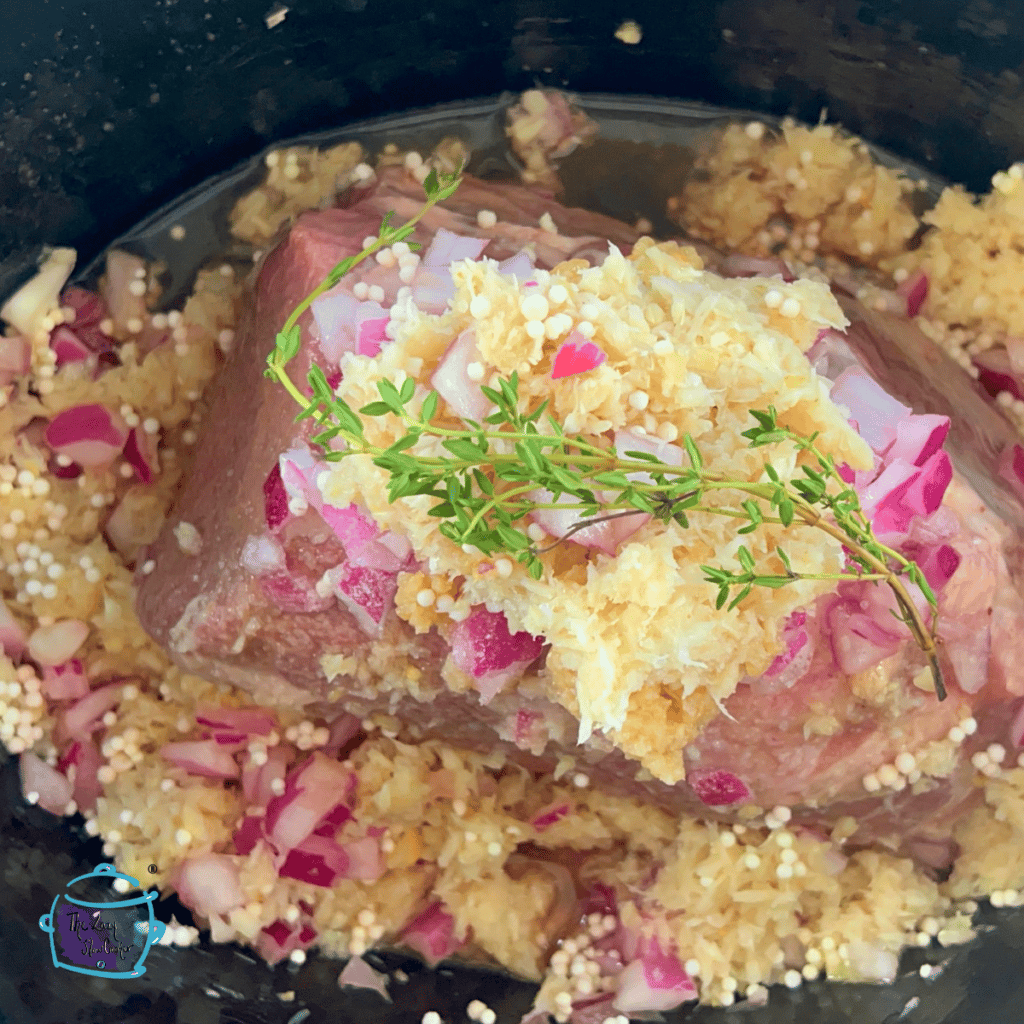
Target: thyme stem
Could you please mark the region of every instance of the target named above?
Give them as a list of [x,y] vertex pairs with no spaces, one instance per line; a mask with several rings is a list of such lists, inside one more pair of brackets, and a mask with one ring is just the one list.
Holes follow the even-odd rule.
[[[781,547],[774,552],[784,565],[785,573],[759,573],[750,550],[739,547],[740,572],[702,565],[706,580],[718,587],[717,608],[723,608],[736,588],[728,610],[735,608],[755,586],[777,588],[799,580],[870,581],[890,587],[903,620],[928,660],[939,699],[946,698],[935,635],[937,600],[916,563],[876,539],[855,492],[841,477],[831,457],[815,446],[817,435],[805,437],[778,425],[775,409],[750,411],[757,426],[743,433],[752,448],[787,442],[806,454],[811,464],[801,466],[802,475],[786,480],[766,460],[763,481],[729,479],[705,469],[699,448],[688,435],[682,438],[690,465],[669,465],[644,452],[606,450],[584,436],[569,437],[549,413],[546,420],[554,433],[541,433],[537,425],[546,408],[546,401],[527,413],[519,409],[518,374],[481,389],[497,410],[482,424],[467,420],[457,429],[434,423],[440,399],[433,392],[423,396],[417,416],[408,407],[417,392],[415,381],[407,378],[400,389],[385,379],[376,385],[381,399],[355,411],[337,396],[316,364],[307,375],[313,398],[305,396],[284,368],[302,346],[299,319],[312,303],[359,263],[384,246],[407,238],[428,211],[458,188],[459,173],[440,178],[433,171],[424,184],[427,202],[404,226],[392,228],[386,215],[376,239],[359,253],[344,260],[289,315],[268,358],[266,375],[280,382],[301,408],[298,419],[312,418],[322,430],[312,438],[330,462],[361,454],[389,473],[389,501],[426,494],[437,501],[429,514],[442,520],[439,531],[454,543],[473,546],[485,554],[509,552],[538,580],[546,569],[540,558],[581,531],[603,522],[643,514],[687,528],[689,514],[700,513],[744,521],[736,533],[747,534],[768,524],[789,528],[796,523],[818,530],[842,544],[855,568],[833,574],[795,572]],[[548,546],[540,548],[515,524],[537,509],[572,510],[583,517]],[[406,433],[386,449],[369,443],[364,434],[363,417],[396,416]],[[412,454],[411,450],[422,437],[436,437],[452,458]],[[903,580],[918,586],[930,606],[931,622],[926,622]],[[706,495],[729,492],[745,498],[734,505],[705,502]],[[539,489],[551,492],[554,501],[540,502],[529,495]],[[512,453],[495,450],[494,443],[513,446]]]

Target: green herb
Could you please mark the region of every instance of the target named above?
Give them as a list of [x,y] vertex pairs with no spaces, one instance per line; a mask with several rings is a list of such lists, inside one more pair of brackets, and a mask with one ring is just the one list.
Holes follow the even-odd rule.
[[[737,534],[752,534],[765,524],[818,529],[842,543],[848,555],[848,571],[816,575],[795,572],[783,548],[775,549],[784,573],[764,572],[746,545],[738,548],[739,572],[701,565],[706,580],[717,588],[716,607],[734,609],[757,587],[780,588],[800,579],[886,582],[896,598],[898,613],[927,657],[939,699],[946,698],[935,638],[937,600],[917,564],[877,540],[852,488],[840,477],[832,458],[816,447],[817,433],[806,438],[779,424],[775,409],[750,411],[756,425],[742,434],[752,448],[789,442],[810,457],[797,477],[786,479],[766,460],[763,479],[754,482],[726,478],[706,468],[698,447],[688,434],[682,440],[690,465],[671,467],[648,453],[603,447],[582,435],[568,436],[542,403],[528,411],[520,408],[518,374],[481,389],[497,410],[482,423],[464,419],[462,428],[450,429],[433,423],[440,403],[436,392],[417,399],[415,381],[407,378],[399,388],[386,379],[377,384],[379,399],[355,411],[333,393],[320,367],[313,366],[307,375],[313,398],[305,397],[283,369],[299,348],[298,318],[315,298],[376,249],[405,237],[431,206],[456,191],[458,174],[439,180],[433,172],[425,184],[427,204],[406,226],[391,230],[387,216],[374,245],[338,265],[325,282],[296,308],[279,334],[266,374],[280,380],[303,409],[297,419],[312,418],[321,429],[312,439],[332,463],[353,455],[369,455],[375,465],[389,472],[388,500],[424,494],[436,500],[429,514],[441,520],[438,531],[453,543],[471,546],[486,555],[505,553],[518,560],[535,580],[545,574],[544,555],[580,530],[611,519],[645,513],[688,529],[690,513],[705,513],[737,519]],[[571,509],[583,518],[550,546],[538,548],[522,527],[523,520],[536,509]],[[387,449],[372,445],[364,438],[363,417],[398,417],[406,432]],[[450,457],[418,455],[408,451],[423,437],[438,438]],[[917,585],[930,605],[929,622],[917,610],[904,581]],[[550,491],[551,501],[537,501],[534,491]]]
[[[267,358],[267,368],[264,375],[281,383],[297,402],[305,408],[309,401],[296,386],[283,367],[297,355],[301,346],[301,327],[298,320],[317,298],[332,288],[357,265],[380,249],[405,240],[413,233],[416,225],[431,208],[454,193],[461,181],[461,169],[451,174],[439,175],[432,169],[423,183],[427,201],[416,215],[400,227],[390,227],[393,211],[384,216],[376,240],[360,252],[339,262],[319,285],[296,306],[275,339],[275,347]],[[411,251],[420,248],[417,242],[407,242]]]

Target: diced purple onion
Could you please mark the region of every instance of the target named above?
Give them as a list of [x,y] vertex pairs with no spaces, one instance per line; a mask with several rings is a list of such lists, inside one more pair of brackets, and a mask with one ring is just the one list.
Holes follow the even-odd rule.
[[185,860],[174,870],[172,882],[179,898],[191,911],[205,917],[215,914],[225,914],[245,903],[245,896],[240,883],[238,868],[230,855],[211,852],[190,857]]
[[224,779],[239,778],[240,768],[234,757],[218,743],[215,738],[173,742],[162,745],[160,755],[169,762],[193,775]]
[[606,361],[607,354],[577,330],[573,329],[555,353],[552,364],[551,378],[555,380],[588,372],[595,369]]
[[48,700],[76,700],[85,696],[89,691],[89,681],[81,661],[76,658],[57,665],[44,667],[41,685],[42,692]]
[[489,243],[490,239],[462,236],[440,227],[422,257],[421,262],[423,266],[433,269],[447,268],[454,262],[465,259],[477,261]]
[[45,441],[56,454],[63,454],[84,467],[104,467],[113,462],[122,451],[128,438],[129,430],[121,415],[95,403],[76,406],[57,414],[50,422],[45,431]]
[[543,831],[555,824],[567,816],[570,810],[570,805],[565,802],[560,802],[538,813],[531,821],[531,825],[538,831]]
[[860,435],[876,453],[882,453],[896,438],[897,423],[912,411],[893,398],[857,365],[843,371],[835,381],[830,392],[831,402],[848,408],[850,417],[857,422]]
[[511,634],[504,613],[490,611],[478,605],[463,622],[454,624],[450,638],[453,660],[458,667],[472,676],[484,703],[488,703],[507,682],[520,676],[525,668],[540,655],[545,641],[524,631]]
[[354,789],[356,780],[352,771],[337,761],[319,752],[315,752],[310,758],[290,771],[285,780],[285,792],[268,802],[264,826],[267,836],[279,850],[287,851],[301,844],[314,830],[321,821],[338,803],[347,799]]
[[434,902],[423,911],[402,931],[400,942],[419,954],[430,968],[451,956],[463,946],[464,942],[455,937],[455,920],[441,902]]
[[65,775],[28,750],[19,755],[19,769],[23,796],[35,792],[37,805],[56,815],[63,815],[65,807],[72,798],[74,787]]
[[337,365],[344,353],[355,350],[354,322],[360,303],[349,291],[339,290],[319,297],[313,301],[310,308],[320,335],[319,344],[326,362],[333,366]]
[[336,596],[355,618],[363,632],[372,637],[380,636],[388,613],[393,606],[397,587],[397,573],[359,566],[348,563],[333,570],[333,582]]
[[491,404],[478,383],[470,379],[467,368],[471,363],[478,362],[482,364],[482,358],[477,347],[475,331],[471,328],[462,331],[445,352],[431,376],[431,384],[455,415],[461,418],[481,421],[486,417]]
[[916,317],[927,298],[929,287],[929,279],[923,271],[918,270],[895,288],[896,292],[906,300],[906,315],[910,317]]
[[703,804],[710,806],[726,806],[748,800],[751,795],[749,788],[733,773],[720,769],[693,769],[687,773],[686,780]]
[[664,952],[655,938],[648,942],[641,957],[626,966],[618,977],[614,1003],[615,1009],[623,1013],[644,1012],[667,1012],[686,1002],[697,998],[697,989],[677,957]]
[[535,273],[534,263],[525,251],[521,251],[500,263],[498,268],[500,273],[507,276],[514,276],[518,281],[523,282],[529,281]]

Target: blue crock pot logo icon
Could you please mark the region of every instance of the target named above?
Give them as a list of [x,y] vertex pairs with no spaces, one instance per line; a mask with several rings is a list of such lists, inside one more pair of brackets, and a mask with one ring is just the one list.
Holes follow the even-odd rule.
[[39,926],[49,937],[53,966],[78,973],[108,978],[134,978],[146,973],[144,963],[151,945],[164,935],[165,924],[154,919],[152,905],[159,895],[153,890],[131,899],[99,902],[90,902],[75,895],[70,891],[75,885],[124,879],[135,888],[139,888],[138,879],[118,873],[111,864],[102,864],[93,871],[70,880],[64,891],[54,898],[50,912],[41,916]]

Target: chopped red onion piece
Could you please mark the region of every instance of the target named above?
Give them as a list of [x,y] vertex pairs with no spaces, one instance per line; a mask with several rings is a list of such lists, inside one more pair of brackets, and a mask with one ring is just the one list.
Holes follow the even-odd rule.
[[149,433],[140,427],[131,429],[124,447],[124,458],[134,468],[137,478],[144,484],[151,483],[159,471],[158,439],[156,435]]
[[122,683],[113,683],[94,690],[74,703],[63,714],[63,725],[68,735],[80,739],[84,739],[101,726],[101,718],[120,702],[121,697]]
[[885,454],[887,459],[900,458],[914,466],[921,467],[941,449],[949,432],[950,422],[949,417],[929,414],[920,415],[910,414],[899,421],[896,426],[896,436],[892,445]]
[[900,639],[882,628],[874,618],[861,612],[852,611],[841,601],[833,606],[827,617],[830,638],[836,663],[845,674],[852,675],[872,667],[893,654],[898,650]]
[[1015,399],[1024,400],[1024,381],[1021,373],[1013,363],[1008,350],[991,348],[975,356],[973,360],[975,367],[979,370],[978,382],[992,398],[996,398],[1001,391],[1009,392]]
[[64,466],[58,462],[56,456],[51,455],[47,462],[47,470],[55,477],[59,479],[74,479],[82,474],[83,469],[81,465],[73,461]]
[[982,615],[980,623],[977,616],[973,616],[973,620],[947,620],[942,623],[941,634],[944,644],[944,651],[953,668],[957,684],[963,692],[971,694],[978,693],[988,681],[992,642],[992,629],[990,616]]
[[314,831],[313,835],[319,835],[334,838],[339,828],[349,821],[353,820],[354,816],[347,803],[341,802],[334,807],[323,819]]
[[99,325],[110,315],[101,297],[97,294],[78,287],[71,287],[66,290],[61,298],[61,306],[68,307],[74,310],[74,320],[68,325],[78,339],[95,352],[105,352],[111,349],[113,342],[112,338],[100,330]]
[[[28,373],[31,364],[30,347],[28,341],[21,337],[10,337],[0,336],[0,386],[5,386]],[[60,362],[58,356],[58,367]]]
[[750,789],[733,773],[719,769],[696,769],[688,772],[686,780],[701,801],[708,806],[726,806],[747,800],[751,797]]
[[555,824],[567,816],[570,810],[570,805],[567,803],[558,803],[538,813],[531,821],[532,826],[538,831],[543,831]]
[[128,324],[133,320],[144,320],[146,313],[145,296],[135,296],[130,287],[135,281],[145,277],[146,263],[142,258],[121,250],[108,251],[106,262],[106,272],[101,283],[101,294],[106,303],[114,324],[124,330],[128,330]]
[[912,411],[893,398],[857,365],[843,371],[835,381],[830,392],[831,402],[847,407],[851,418],[857,421],[859,433],[876,453],[881,453],[895,440],[897,423]]
[[466,259],[477,261],[489,243],[489,239],[466,236],[461,236],[442,227],[438,230],[422,258],[422,265],[433,269],[446,268],[454,262]]
[[782,637],[786,644],[786,649],[782,654],[778,655],[764,672],[764,676],[776,676],[782,673],[783,669],[792,662],[797,655],[808,643],[808,634],[805,627],[807,615],[805,611],[799,610],[790,615],[783,626]]
[[310,835],[299,845],[286,853],[284,861],[278,869],[278,876],[282,878],[292,878],[312,885],[329,888],[338,877],[348,877],[349,858],[345,850],[330,838],[314,835]]
[[72,659],[58,665],[44,667],[41,688],[44,695],[47,699],[55,701],[66,700],[76,700],[89,694],[89,682],[80,659]]
[[385,973],[374,970],[365,960],[358,956],[352,956],[338,977],[337,984],[342,988],[348,987],[368,989],[376,992],[389,1002],[392,1002],[387,987],[387,980],[389,976]]
[[30,657],[43,666],[61,664],[73,657],[89,634],[89,625],[81,619],[61,619],[50,625],[37,627],[30,635],[27,642],[27,650]]
[[299,940],[300,928],[291,926],[279,918],[270,925],[263,928],[257,938],[255,946],[257,952],[268,964],[273,965],[285,958],[293,951],[302,947]]
[[164,744],[160,749],[161,756],[169,762],[193,775],[205,777],[227,779],[238,778],[240,773],[239,766],[234,757],[218,743],[215,738],[198,740],[178,741]]
[[349,291],[340,290],[319,297],[311,303],[311,311],[319,333],[319,344],[324,357],[328,364],[335,366],[345,352],[355,351],[355,341],[354,322],[360,303]]
[[376,569],[347,564],[338,568],[334,577],[334,586],[338,598],[354,617],[363,632],[372,637],[380,636],[388,613],[393,606],[397,587],[397,574]]
[[349,561],[353,565],[382,570],[386,572],[398,572],[410,567],[412,559],[412,546],[406,538],[392,532],[387,531],[358,548],[350,557]]
[[241,769],[241,780],[243,793],[249,805],[265,807],[274,797],[277,780],[284,780],[289,764],[294,757],[295,751],[290,745],[281,743],[268,748],[266,760],[263,764],[257,764],[249,752],[243,753]]
[[[684,453],[680,446],[648,434],[641,434],[631,428],[614,431],[613,442],[619,457],[632,458],[628,452],[637,452],[654,456],[661,463],[673,466],[682,466]],[[637,471],[626,474],[628,479],[636,483],[653,484],[654,480],[649,472]]]
[[[642,528],[651,518],[650,514],[636,512],[627,516],[611,518],[576,531],[568,536],[568,541],[585,547],[594,548],[613,557],[622,543]],[[555,509],[539,507],[530,512],[530,518],[554,537],[564,537],[570,529],[582,521],[583,517],[571,509]],[[554,493],[545,489],[539,488],[529,492],[528,497],[537,504],[556,503]],[[556,499],[558,505],[583,504],[580,500],[571,495],[563,494]]]
[[920,311],[928,295],[929,279],[923,271],[919,270],[897,285],[896,292],[906,300],[906,315],[910,317],[916,317]]
[[843,333],[831,328],[827,328],[819,331],[814,343],[805,354],[815,372],[829,381],[835,381],[844,370],[859,364]]
[[480,422],[485,418],[492,403],[482,391],[479,384],[469,378],[468,366],[473,363],[484,365],[476,343],[475,331],[470,328],[461,332],[445,352],[431,376],[431,385],[458,417]]
[[339,802],[348,798],[354,789],[356,781],[353,772],[335,760],[315,751],[309,759],[291,770],[285,780],[285,792],[268,803],[264,827],[269,839],[281,850],[293,849],[309,836],[320,822]]
[[33,792],[38,795],[36,801],[37,805],[56,815],[63,815],[65,807],[72,798],[73,786],[66,776],[30,751],[25,751],[20,755],[19,768],[23,796]]
[[697,990],[677,957],[663,952],[656,938],[648,942],[641,958],[627,965],[618,977],[614,1005],[618,1011],[626,1013],[649,1011],[662,1012],[671,1010],[686,1002],[697,998]]
[[590,886],[582,903],[581,910],[584,915],[588,916],[592,913],[599,913],[603,916],[618,916],[618,901],[614,890],[609,886],[603,883],[595,883]]
[[214,705],[198,704],[195,715],[197,724],[208,727],[216,733],[224,731],[266,736],[272,732],[278,723],[275,714],[262,708],[254,707],[222,707]]
[[573,330],[556,352],[552,364],[551,379],[559,379],[584,373],[595,369],[607,360],[607,354],[577,330]]
[[364,546],[381,536],[380,530],[370,514],[362,507],[353,503],[344,508],[323,504],[322,515],[325,521],[341,542],[349,560],[354,560]]
[[364,320],[357,328],[357,353],[364,356],[375,357],[379,354],[382,346],[387,340],[386,329],[389,323],[389,317]]
[[288,507],[288,495],[283,484],[279,462],[275,462],[263,485],[265,518],[268,529],[275,532],[280,528],[289,517],[290,513]]
[[607,1020],[615,1018],[614,997],[610,994],[602,994],[602,995],[577,999],[572,1004],[568,1024],[603,1024]]
[[57,414],[48,425],[45,432],[45,441],[55,453],[65,455],[85,467],[108,466],[122,452],[130,431],[119,413],[112,412],[99,403],[76,406]]
[[386,869],[378,838],[370,836],[348,842],[344,846],[349,862],[346,872],[347,878],[371,882],[378,880]]
[[433,968],[440,962],[449,958],[464,945],[464,940],[456,939],[454,919],[441,902],[435,902],[422,911],[402,932],[400,942],[420,955],[429,967]]
[[520,748],[527,749],[531,747],[536,737],[537,728],[542,722],[542,715],[537,712],[524,709],[519,709],[515,714],[514,741]]
[[[70,363],[86,361],[94,352],[82,341],[72,329],[66,326],[60,326],[53,331],[50,336],[49,344],[56,357],[56,365],[58,369]],[[0,368],[6,360],[0,354]],[[0,369],[0,380],[3,380],[4,373]]]
[[455,624],[449,636],[455,665],[473,677],[484,703],[488,702],[500,688],[512,678],[517,678],[528,665],[540,655],[545,641],[524,631],[511,634],[507,620],[502,612],[490,612],[482,606],[476,606],[464,622]]
[[937,511],[941,506],[943,498],[953,476],[952,464],[949,456],[945,451],[940,449],[930,456],[921,468],[920,475],[911,485],[906,493],[905,500],[907,507],[919,516],[927,516]]
[[411,284],[413,302],[420,311],[438,316],[446,311],[455,294],[455,285],[450,272],[447,268],[427,268],[421,263],[416,271]]
[[188,857],[173,871],[172,884],[179,898],[189,909],[203,917],[208,917],[212,914],[225,914],[245,903],[246,899],[240,884],[238,868],[231,855],[211,852]]
[[906,532],[914,513],[906,501],[913,485],[922,476],[922,471],[901,459],[893,459],[882,471],[859,495],[861,507],[866,517],[871,520],[876,533]]
[[263,830],[263,816],[247,814],[243,818],[233,834],[233,843],[236,851],[239,855],[246,856],[253,850],[258,842],[264,837]]
[[279,465],[283,485],[289,499],[301,499],[318,509],[321,501],[319,490],[316,484],[316,478],[321,471],[326,468],[326,464],[320,463],[306,444],[300,442],[279,457]]
[[535,271],[533,262],[527,252],[524,250],[499,263],[498,269],[501,274],[514,277],[521,282],[530,281]]
[[80,810],[84,811],[93,809],[103,788],[98,779],[98,772],[103,762],[102,755],[96,745],[89,739],[75,739],[68,746],[57,762],[57,770],[71,776],[70,769],[74,767],[74,798]]

